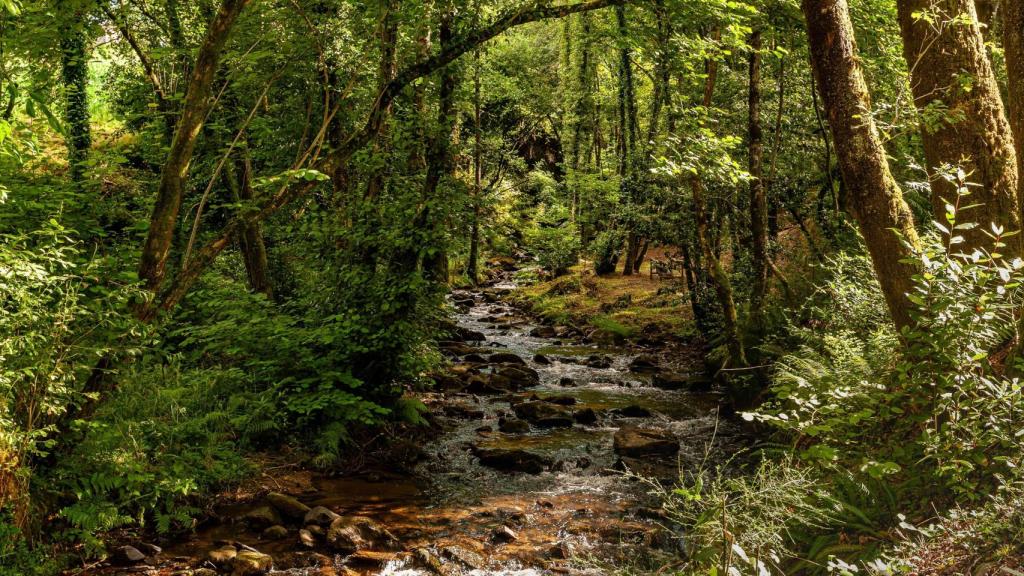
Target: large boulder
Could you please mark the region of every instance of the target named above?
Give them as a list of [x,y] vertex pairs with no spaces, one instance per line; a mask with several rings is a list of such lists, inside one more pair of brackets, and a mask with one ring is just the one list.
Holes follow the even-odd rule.
[[632,457],[655,456],[673,456],[679,452],[679,443],[677,438],[669,432],[657,429],[635,427],[631,426],[620,428],[614,435],[613,444],[615,452],[622,456]]
[[302,520],[311,508],[294,497],[286,494],[275,492],[271,492],[266,497],[266,501],[282,515],[287,518],[294,520]]
[[520,449],[487,448],[478,446],[473,446],[473,453],[479,460],[482,465],[508,472],[523,472],[533,474],[538,474],[548,469],[552,462],[550,457]]
[[540,428],[563,428],[572,427],[574,421],[571,411],[562,406],[541,400],[518,403],[512,407],[517,417],[527,421]]

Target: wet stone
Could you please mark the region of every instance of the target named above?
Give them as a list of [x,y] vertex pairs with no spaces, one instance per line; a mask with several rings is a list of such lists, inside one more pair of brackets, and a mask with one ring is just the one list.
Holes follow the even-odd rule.
[[533,361],[538,364],[547,365],[551,364],[550,359],[543,355],[538,353],[533,356]]
[[237,554],[231,563],[232,569],[231,576],[253,576],[266,573],[273,567],[273,558],[269,555],[253,551],[245,550]]
[[265,529],[261,534],[261,538],[264,540],[277,540],[285,538],[288,534],[288,529],[281,525],[274,525]]
[[492,535],[492,539],[496,542],[501,543],[508,543],[518,541],[518,536],[516,532],[507,526],[502,526],[497,528]]
[[489,394],[501,394],[511,391],[513,387],[512,382],[505,376],[498,374],[473,374],[469,379],[465,390],[469,393],[486,395]]
[[615,433],[613,443],[615,452],[623,456],[633,457],[654,456],[673,456],[679,452],[679,443],[676,437],[669,432],[657,429],[633,427],[622,427]]
[[310,530],[306,529],[301,529],[299,532],[298,538],[300,545],[301,545],[307,548],[311,548],[315,547],[316,543],[316,539],[314,535]]
[[520,449],[511,449],[489,448],[474,446],[472,450],[474,455],[479,459],[481,465],[508,472],[522,472],[532,474],[538,474],[548,469],[552,462],[549,457]]
[[573,417],[576,422],[580,424],[587,425],[595,424],[598,420],[598,416],[595,410],[589,407],[581,410],[578,410],[573,413]]
[[559,386],[568,387],[576,387],[577,385],[576,381],[570,377],[561,377],[558,382]]
[[612,359],[608,356],[601,356],[593,355],[588,357],[585,363],[589,367],[601,369],[606,369],[611,367],[613,363]]
[[226,546],[223,546],[217,549],[208,551],[205,558],[216,567],[222,569],[226,569],[230,568],[232,562],[238,553],[235,547],[230,545]]
[[266,501],[283,516],[295,520],[302,520],[311,508],[292,496],[276,492],[271,492],[266,497]]
[[630,362],[628,367],[631,372],[646,374],[651,374],[658,371],[658,360],[653,355],[638,355]]
[[636,404],[614,409],[609,412],[616,416],[630,418],[646,418],[652,416],[652,412],[646,408]]
[[322,526],[330,525],[334,521],[340,517],[339,515],[327,508],[322,506],[316,506],[307,513],[304,518],[304,524]]
[[282,523],[281,515],[273,508],[266,505],[262,505],[250,510],[243,516],[243,520],[249,525],[255,528],[262,528]]
[[555,338],[557,335],[556,329],[552,327],[548,326],[538,326],[534,328],[529,332],[530,336],[541,338]]
[[146,556],[140,550],[133,546],[126,545],[114,549],[111,553],[111,561],[116,564],[125,565],[137,564],[145,560]]
[[563,428],[572,427],[574,421],[571,412],[562,406],[544,401],[529,401],[514,405],[513,410],[518,417],[540,428]]
[[492,363],[524,364],[526,363],[521,357],[512,353],[501,352],[492,354],[488,357],[488,361]]
[[530,432],[530,427],[529,423],[523,420],[514,419],[500,418],[498,425],[501,432],[512,434],[521,434]]

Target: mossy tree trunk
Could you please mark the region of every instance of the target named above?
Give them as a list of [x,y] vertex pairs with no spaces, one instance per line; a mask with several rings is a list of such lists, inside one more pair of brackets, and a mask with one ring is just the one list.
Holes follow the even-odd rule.
[[[1003,43],[1008,83],[1008,97],[1007,104],[1010,124],[1016,144],[1018,173],[1018,178],[1024,174],[1024,3],[1020,0],[1004,1],[1000,8],[1003,20]],[[1024,209],[1024,190],[1018,179],[1018,200]]]
[[75,3],[62,0],[58,5],[62,13],[60,25],[61,73],[65,102],[66,143],[68,150],[69,175],[73,182],[80,183],[84,177],[91,141],[90,119],[87,94],[88,78],[88,51],[85,16],[81,3]]
[[858,223],[893,320],[898,328],[911,325],[911,303],[906,296],[913,287],[912,278],[917,268],[903,260],[913,258],[911,247],[919,243],[911,213],[902,196],[902,191],[891,174],[886,153],[871,115],[871,102],[860,64],[846,0],[802,0],[802,8],[807,24],[813,71],[828,119],[845,187],[848,208]]
[[[962,231],[965,241],[962,247],[967,253],[978,247],[992,248],[986,232],[994,222],[1011,230],[1019,230],[1021,223],[1017,161],[1014,144],[993,71],[986,51],[973,0],[896,0],[905,56],[911,75],[911,85],[916,105],[921,115],[922,140],[931,181],[934,219],[945,224],[946,204],[959,204],[956,184],[938,175],[944,165],[960,167],[968,174],[968,181],[978,184],[962,204],[976,206],[958,215],[958,222],[978,224],[977,228]],[[1007,239],[1006,255],[1021,255],[1022,236]]]

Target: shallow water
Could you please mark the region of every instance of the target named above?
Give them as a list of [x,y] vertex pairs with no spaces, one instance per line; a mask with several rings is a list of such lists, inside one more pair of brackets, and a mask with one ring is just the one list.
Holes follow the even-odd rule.
[[[452,406],[484,413],[481,419],[444,418],[445,430],[425,447],[428,456],[413,476],[382,479],[315,477],[306,494],[294,494],[309,506],[324,505],[342,515],[369,517],[398,537],[402,551],[371,565],[353,565],[350,558],[331,556],[332,568],[365,575],[412,576],[441,573],[456,576],[528,576],[569,570],[581,558],[588,558],[587,564],[634,562],[657,546],[671,551],[674,543],[658,536],[660,528],[643,513],[643,505],[651,505],[644,485],[612,470],[618,460],[612,448],[612,436],[622,424],[639,424],[671,430],[682,439],[679,459],[666,464],[690,470],[705,458],[713,439],[717,450],[729,450],[736,430],[717,419],[718,396],[713,393],[694,394],[653,388],[648,377],[630,373],[627,365],[635,355],[626,349],[602,348],[529,335],[535,325],[504,303],[485,303],[478,293],[475,305],[457,316],[458,325],[486,335],[477,353],[510,352],[520,356],[539,374],[540,385],[506,396],[425,393],[422,400],[437,412]],[[577,400],[573,409],[592,408],[605,416],[595,425],[507,434],[497,432],[499,417],[511,412],[509,404],[535,395],[541,398],[566,395]],[[193,539],[170,548],[169,555],[200,557],[218,540],[236,540],[275,556],[297,548],[293,538],[266,543],[239,523],[224,523],[201,529]],[[470,451],[471,446],[523,449],[550,457],[557,469],[536,475],[504,472],[481,466]],[[426,549],[439,560],[441,572],[421,568],[409,550]],[[652,415],[641,418],[614,417],[607,411],[633,406],[646,408]],[[593,355],[610,357],[610,367],[597,368],[573,362],[570,357],[583,358]],[[506,525],[517,534],[514,542],[496,543],[492,533]],[[330,574],[323,568],[294,568],[275,572],[299,575]],[[553,362],[540,365],[531,359],[541,349]],[[220,511],[224,517],[239,516],[245,508]],[[560,386],[562,378],[573,378],[575,386]]]

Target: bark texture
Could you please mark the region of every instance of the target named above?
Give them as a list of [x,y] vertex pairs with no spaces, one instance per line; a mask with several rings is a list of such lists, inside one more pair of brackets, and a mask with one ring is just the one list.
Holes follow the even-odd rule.
[[84,17],[78,10],[64,6],[60,28],[61,76],[64,89],[65,103],[66,144],[68,149],[69,174],[73,182],[79,182],[83,179],[86,162],[91,144],[90,116],[88,106],[87,86],[88,82],[88,56]]
[[[992,247],[985,233],[991,223],[997,223],[1011,230],[1019,230],[1021,222],[1020,203],[1018,199],[1018,170],[1014,145],[994,74],[986,51],[973,0],[897,0],[899,22],[904,42],[904,55],[911,73],[911,84],[916,106],[922,114],[922,138],[932,186],[932,202],[935,220],[945,224],[946,203],[957,204],[957,186],[936,175],[942,165],[959,166],[966,171],[970,182],[978,184],[962,204],[978,205],[958,216],[958,221],[979,224],[975,229],[964,231],[964,250],[968,252],[977,247]],[[1020,235],[1007,239],[1007,254],[1021,254],[1021,239]],[[928,14],[927,18],[915,18],[914,14]]]
[[918,239],[911,213],[902,196],[902,191],[891,174],[886,154],[870,113],[870,98],[859,62],[855,40],[846,0],[802,0],[802,8],[807,24],[813,70],[829,122],[846,190],[848,208],[858,222],[893,320],[898,328],[911,324],[911,304],[905,295],[912,289],[912,276],[916,270],[913,265],[900,261],[913,255],[905,242],[916,246]]
[[205,40],[199,51],[193,70],[188,90],[169,153],[161,174],[161,179],[139,268],[139,275],[149,290],[157,293],[164,277],[187,179],[195,144],[213,100],[212,85],[222,52],[235,22],[243,9],[250,0],[224,0],[217,14],[210,23]]
[[[1000,10],[1003,18],[1003,41],[1008,83],[1008,98],[1007,102],[1010,124],[1016,144],[1017,154],[1018,178],[1024,173],[1024,1],[1012,0],[1002,3]],[[1018,201],[1024,208],[1024,193],[1018,180]]]
[[759,323],[768,286],[769,273],[768,260],[768,211],[765,181],[763,173],[763,141],[760,111],[761,103],[761,31],[755,30],[750,37],[749,44],[751,52],[749,64],[748,113],[748,138],[749,172],[752,178],[749,191],[753,281],[751,303],[751,318],[755,323]]

